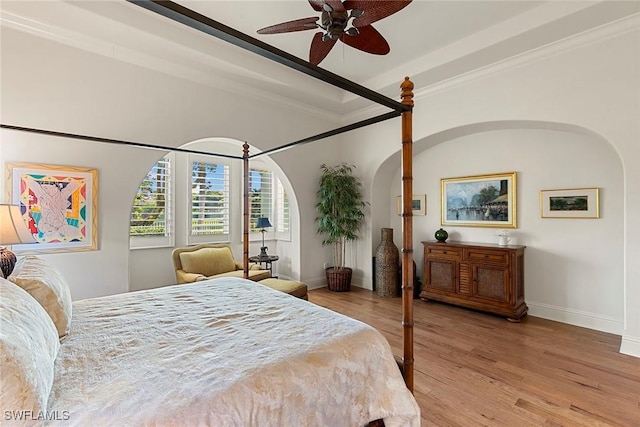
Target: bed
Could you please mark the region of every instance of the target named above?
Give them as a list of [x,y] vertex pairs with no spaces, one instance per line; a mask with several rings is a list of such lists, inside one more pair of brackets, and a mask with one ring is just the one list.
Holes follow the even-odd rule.
[[[416,426],[420,424],[419,409],[413,396],[413,362],[412,129],[413,85],[407,76],[401,84],[401,102],[392,100],[169,1],[129,0],[135,4],[173,20],[227,41],[389,108],[391,112],[254,154],[249,154],[249,144],[245,144],[242,156],[220,156],[242,159],[244,163],[243,255],[245,276],[248,272],[250,204],[248,198],[249,160],[397,117],[402,117],[402,304],[403,354],[396,362],[384,337],[366,325],[242,279],[214,281],[82,301],[73,304],[73,319],[59,349],[52,343],[44,360],[54,354],[49,392],[34,403],[34,407],[46,410],[52,425],[115,425],[117,420],[129,425],[262,425],[357,426],[383,419],[386,426]],[[209,155],[217,154],[43,129],[28,128],[2,123],[3,128],[96,142]],[[2,281],[3,292],[12,288]],[[118,329],[126,323],[132,331]],[[18,316],[15,312],[3,308],[3,312]],[[3,404],[7,395],[3,387]],[[41,381],[36,388],[46,386]]]
[[21,425],[41,425],[110,426],[364,426],[375,420],[383,420],[386,426],[419,426],[419,406],[404,382],[386,339],[371,326],[243,278],[224,278],[72,302],[63,278],[53,265],[33,255],[20,260],[13,275],[0,283],[0,303],[2,331],[2,407],[5,422],[22,418]]

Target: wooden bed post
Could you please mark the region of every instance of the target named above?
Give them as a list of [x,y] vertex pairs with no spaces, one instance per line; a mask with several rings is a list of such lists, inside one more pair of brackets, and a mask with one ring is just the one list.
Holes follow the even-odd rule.
[[249,263],[248,259],[249,255],[249,232],[250,220],[249,187],[249,145],[246,141],[243,145],[243,221],[243,277],[248,280],[249,276]]
[[[414,279],[413,258],[413,230],[412,197],[413,193],[412,186],[412,109],[402,112],[402,200],[403,204],[402,223],[403,244],[402,251],[402,296],[403,318],[402,322],[403,328],[403,353],[402,366],[403,376],[408,389],[413,393],[414,376],[413,337],[413,283]],[[405,78],[401,85],[401,91],[402,104],[413,107],[413,91],[414,85],[408,77]]]

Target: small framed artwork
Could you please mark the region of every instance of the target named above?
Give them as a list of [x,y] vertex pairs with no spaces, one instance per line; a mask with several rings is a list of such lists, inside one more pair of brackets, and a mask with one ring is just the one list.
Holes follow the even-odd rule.
[[508,228],[516,228],[516,172],[502,173],[441,179],[441,225],[466,226]]
[[24,219],[37,244],[12,245],[12,248],[24,254],[31,253],[48,253],[93,250],[97,250],[97,199],[97,170],[78,167],[23,163],[7,163],[9,199],[14,204],[19,205]]
[[599,188],[581,188],[577,189],[544,190],[540,191],[540,209],[542,218],[599,218]]
[[[426,215],[426,194],[421,195],[412,195],[412,214],[416,216],[419,215]],[[402,214],[402,197],[397,195],[397,214],[400,215]]]

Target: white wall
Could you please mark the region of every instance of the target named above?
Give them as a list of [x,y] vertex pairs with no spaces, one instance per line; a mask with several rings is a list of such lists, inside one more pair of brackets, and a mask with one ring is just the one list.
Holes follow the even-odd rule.
[[[609,331],[621,331],[623,337],[621,351],[640,356],[640,264],[636,262],[640,255],[640,169],[636,165],[640,156],[640,96],[640,28],[637,18],[575,39],[449,82],[436,88],[416,88],[416,106],[413,114],[415,154],[424,161],[416,152],[462,136],[471,135],[462,140],[426,153],[450,153],[442,162],[452,162],[450,147],[465,143],[464,148],[454,153],[466,157],[468,150],[480,157],[477,146],[487,142],[481,131],[508,127],[512,129],[543,128],[565,130],[581,135],[551,136],[590,147],[596,153],[579,152],[596,170],[575,169],[579,176],[543,176],[540,171],[545,165],[522,165],[518,150],[513,156],[487,169],[474,158],[449,173],[440,172],[432,178],[516,170],[523,170],[521,184],[530,197],[535,197],[539,189],[586,186],[603,187],[603,218],[592,221],[593,227],[569,221],[563,225],[535,218],[525,221],[518,233],[528,246],[526,262],[543,263],[554,254],[564,256],[569,263],[569,271],[554,263],[552,270],[563,273],[563,290],[556,289],[528,270],[527,298],[534,304],[536,314],[551,317],[565,317]],[[373,196],[372,216],[373,232],[358,243],[360,250],[372,253],[379,240],[379,228],[391,222],[390,194],[400,194],[400,183],[390,178],[398,171],[385,162],[391,158],[400,165],[398,128],[378,125],[351,133],[344,153],[346,161],[357,161]],[[577,241],[584,244],[609,246],[604,240],[618,239],[623,248],[612,251],[624,260],[606,264],[581,247],[575,252],[575,239],[561,239],[549,235],[552,227],[587,233]],[[539,153],[538,158],[555,159],[557,149],[545,143],[539,148],[553,151]],[[488,236],[479,231],[465,229],[463,238],[488,240]],[[414,186],[432,171],[415,167]],[[600,170],[599,156],[612,150],[617,156],[606,155],[607,171]],[[370,260],[365,260],[359,265],[370,285]],[[608,261],[613,261],[613,255],[594,249]],[[430,238],[438,222],[427,224]],[[534,133],[518,134],[532,143]],[[589,255],[589,264],[584,263],[576,254]],[[433,189],[427,193],[431,200],[440,194]],[[414,236],[414,249],[418,249],[421,236]],[[529,209],[524,219],[538,212]],[[577,279],[592,278],[586,283]],[[623,200],[614,200],[617,193]],[[511,141],[520,148],[522,143]],[[561,283],[558,276],[553,283]]]
[[[3,27],[2,31],[1,122],[6,124],[176,147],[208,137],[225,137],[246,141],[263,150],[335,127],[336,123],[326,123],[322,118],[292,106],[287,107],[239,97],[232,93],[213,89]],[[97,168],[99,175],[98,201],[99,251],[47,255],[69,280],[73,299],[79,299],[150,287],[149,279],[158,279],[161,285],[175,281],[170,258],[170,247],[130,255],[128,224],[133,198],[142,179],[153,164],[164,152],[52,137],[3,129],[0,133],[1,162],[31,162]],[[311,190],[319,173],[318,162],[332,155],[318,145],[308,144],[293,154],[287,152],[272,156],[287,176],[302,176],[292,182],[292,194],[302,206],[300,210],[307,218],[313,216],[315,192]],[[300,263],[297,249],[294,262],[283,260],[293,276],[306,280],[305,271],[313,272],[307,261]],[[299,241],[310,240],[305,250],[322,252],[321,245],[312,237],[301,235],[299,228],[295,233]],[[129,271],[137,284],[129,286]],[[6,200],[8,188],[0,188]],[[264,129],[278,129],[273,134]]]
[[[623,192],[622,164],[611,145],[592,136],[563,131],[519,128],[477,132],[443,142],[414,156],[414,194],[427,194],[428,215],[414,217],[415,260],[421,275],[423,258],[421,241],[434,240],[434,233],[440,226],[440,178],[517,171],[517,229],[511,231],[514,244],[526,245],[525,298],[531,315],[557,320],[619,334],[623,332],[624,271]],[[544,219],[540,217],[539,193],[543,189],[600,187],[600,219]],[[445,226],[451,240],[497,243],[496,230],[490,228]],[[390,223],[394,230],[395,244],[401,247],[401,220],[393,206],[389,211]],[[397,169],[389,181],[399,182],[401,172]],[[394,187],[388,196],[392,200],[399,194]],[[416,149],[428,141],[415,141]]]
[[[527,298],[544,314],[576,311],[581,316],[601,315],[614,329],[624,317],[622,351],[640,356],[640,263],[635,262],[640,256],[640,169],[636,164],[640,156],[640,96],[640,47],[637,20],[630,20],[480,71],[433,88],[416,88],[416,107],[414,113],[414,139],[422,150],[446,142],[417,156],[420,161],[429,162],[429,153],[448,153],[458,144],[493,144],[479,128],[492,129],[491,123],[527,122],[553,124],[592,136],[588,138],[567,135],[567,144],[586,144],[599,154],[587,153],[589,160],[605,152],[613,169],[606,177],[576,170],[585,179],[570,181],[566,175],[544,176],[530,165],[506,165],[499,170],[521,170],[522,197],[530,197],[546,185],[554,189],[562,178],[571,186],[603,186],[603,219],[585,222],[596,224],[592,230],[581,224],[582,242],[602,242],[603,236],[623,236],[623,265],[589,265],[593,279],[575,286],[584,286],[580,299],[568,299],[575,277],[564,280],[565,293],[527,272]],[[241,99],[234,94],[201,86],[4,28],[2,34],[2,123],[176,146],[206,137],[220,136],[249,141],[264,149],[329,129],[335,126],[298,109]],[[74,298],[107,294],[128,289],[128,214],[137,185],[158,156],[151,153],[1,131],[1,161],[30,161],[96,167],[100,169],[100,251],[90,253],[50,255],[71,281]],[[399,194],[399,183],[380,178],[398,170],[385,162],[400,149],[400,121],[392,120],[346,134],[329,142],[310,144],[272,156],[290,179],[299,204],[300,278],[314,285],[322,282],[322,265],[330,258],[315,232],[315,194],[319,163],[345,161],[357,164],[357,172],[364,178],[366,197],[372,201],[371,212],[361,238],[349,252],[358,285],[371,286],[371,256],[379,238],[379,229],[392,221],[387,200],[391,194]],[[541,221],[527,208],[519,234],[529,247],[527,263],[544,263],[551,253],[574,254],[574,241],[550,241],[549,220]],[[486,171],[474,161],[445,175],[453,176]],[[531,145],[544,133],[512,130]],[[587,276],[576,258],[571,258],[570,272],[582,279]],[[619,201],[609,198],[622,190],[622,224],[615,222]],[[487,240],[486,231],[465,229],[465,237]],[[457,130],[473,127],[473,135],[456,141]],[[553,159],[556,148],[544,144],[550,152],[539,154]],[[619,162],[607,152],[607,143],[618,154]],[[550,132],[549,137],[559,142],[559,133]],[[168,262],[163,254],[156,259],[160,263]],[[425,191],[432,202],[434,190]],[[428,223],[429,234],[437,224]],[[415,168],[416,184],[421,171]],[[620,301],[620,280],[624,293]]]
[[[98,243],[99,247],[97,251],[62,253],[44,256],[60,269],[70,285],[73,299],[79,299],[128,291],[128,232],[127,225],[131,203],[136,190],[130,188],[132,177],[139,179],[130,166],[147,162],[148,152],[132,150],[124,157],[122,148],[105,144],[80,144],[76,141],[65,138],[54,138],[14,131],[1,130],[0,135],[0,144],[2,148],[2,162],[26,162],[48,164],[77,166],[98,169]],[[125,208],[124,200],[128,201],[129,208]],[[9,192],[6,186],[2,194]],[[3,86],[3,105],[5,91]],[[8,194],[4,198],[9,201]]]

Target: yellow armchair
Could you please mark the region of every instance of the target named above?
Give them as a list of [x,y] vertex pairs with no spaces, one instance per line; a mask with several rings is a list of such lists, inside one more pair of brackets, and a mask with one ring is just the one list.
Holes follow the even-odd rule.
[[[190,283],[220,277],[243,277],[243,264],[234,259],[230,246],[227,244],[200,244],[194,246],[174,249],[172,253],[172,258],[175,269],[177,284]],[[270,270],[264,270],[257,264],[250,265],[249,276],[250,280],[257,281],[265,279],[270,277]]]

